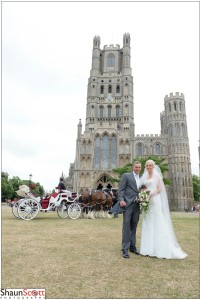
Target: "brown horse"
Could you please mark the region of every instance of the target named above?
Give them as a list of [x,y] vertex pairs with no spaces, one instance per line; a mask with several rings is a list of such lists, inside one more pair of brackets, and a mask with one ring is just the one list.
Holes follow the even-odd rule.
[[112,199],[112,195],[109,190],[103,189],[102,191],[98,191],[101,193],[102,197],[102,202],[98,202],[96,206],[96,216],[99,217],[107,218],[111,218],[111,217],[108,213],[108,212],[112,206],[113,201]]
[[[102,217],[110,217],[107,213],[107,211],[111,208],[113,201],[112,202],[112,197],[110,194],[100,190],[92,190],[91,194],[89,191],[87,191],[83,192],[79,198],[79,200],[81,203],[83,210],[83,212],[86,212],[88,218],[95,218],[94,215],[94,211],[97,217],[98,215],[100,218],[100,212],[102,212]],[[99,211],[99,215],[98,213]]]

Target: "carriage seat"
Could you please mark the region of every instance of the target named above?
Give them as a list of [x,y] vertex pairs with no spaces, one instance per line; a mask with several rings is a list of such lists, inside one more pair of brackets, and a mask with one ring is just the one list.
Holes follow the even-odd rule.
[[67,194],[68,197],[72,197],[72,195],[70,191],[68,190],[62,190],[58,187],[55,187],[55,189],[56,189],[60,192],[58,193],[63,193]]
[[48,197],[46,197],[42,199],[42,209],[47,209],[49,205],[49,200],[50,202],[51,195]]
[[56,198],[59,193],[55,192],[56,193],[51,194],[52,197]]

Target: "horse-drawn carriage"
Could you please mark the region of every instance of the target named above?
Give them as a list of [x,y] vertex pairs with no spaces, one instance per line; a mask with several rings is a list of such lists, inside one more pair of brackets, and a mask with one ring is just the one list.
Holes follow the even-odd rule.
[[55,193],[41,200],[41,198],[35,196],[33,192],[30,191],[29,187],[25,185],[21,185],[16,193],[23,198],[17,201],[12,208],[12,211],[15,217],[20,218],[26,220],[32,220],[37,216],[40,211],[45,212],[56,211],[60,218],[66,218],[68,217],[72,219],[76,219],[80,216],[81,212],[81,207],[76,201],[76,196],[74,193],[73,198],[69,191],[59,192],[60,193]]
[[34,195],[33,191],[30,191],[29,187],[25,185],[21,185],[16,193],[23,198],[19,200],[13,205],[12,210],[15,217],[20,218],[26,220],[32,220],[37,216],[39,212],[45,212],[56,211],[60,218],[78,219],[81,215],[91,219],[98,217],[108,218],[112,217],[107,213],[113,205],[117,198],[117,189],[105,190],[92,190],[91,192],[87,191],[78,196],[76,193],[72,193],[67,190],[52,194],[47,197],[47,196],[41,200],[41,198]]

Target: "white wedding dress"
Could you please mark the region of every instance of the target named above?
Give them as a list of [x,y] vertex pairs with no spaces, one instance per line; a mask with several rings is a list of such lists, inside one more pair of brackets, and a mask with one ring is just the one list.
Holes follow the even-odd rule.
[[[161,258],[172,259],[184,259],[187,255],[181,248],[178,243],[175,235],[171,220],[169,209],[168,201],[166,192],[164,187],[162,191],[158,194],[151,197],[147,214],[142,213],[142,226],[141,235],[140,254]],[[157,185],[156,180],[152,179],[145,179],[144,183],[149,191],[152,192],[156,191]]]

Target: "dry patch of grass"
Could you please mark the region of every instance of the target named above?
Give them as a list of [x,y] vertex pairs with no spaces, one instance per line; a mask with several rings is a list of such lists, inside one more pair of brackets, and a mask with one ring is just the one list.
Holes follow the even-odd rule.
[[[179,243],[189,255],[185,260],[169,260],[144,257],[132,255],[130,260],[122,259],[121,254],[121,239],[122,215],[117,219],[98,219],[94,220],[80,219],[75,220],[65,219],[60,219],[55,212],[51,213],[39,213],[36,219],[29,221],[14,218],[10,208],[2,207],[2,288],[45,288],[47,299],[91,298],[150,298],[161,299],[159,298],[195,299],[199,298],[199,218],[198,214],[186,213],[172,213],[172,220]],[[139,246],[141,226],[141,220],[138,227],[137,240]]]

